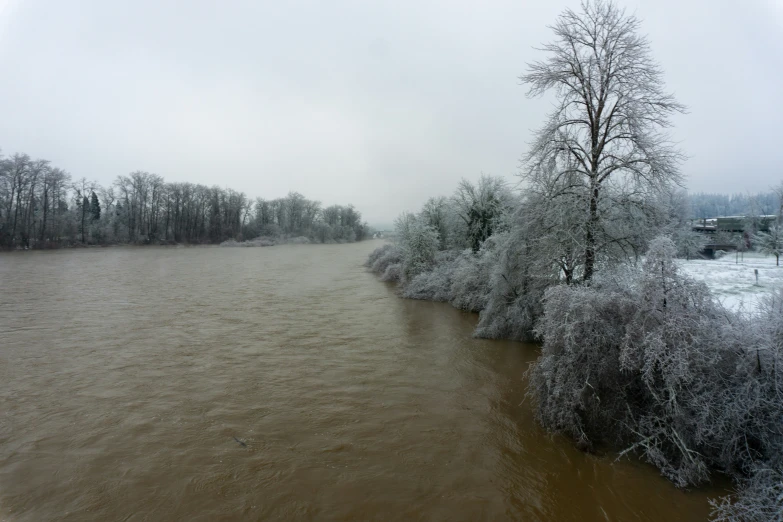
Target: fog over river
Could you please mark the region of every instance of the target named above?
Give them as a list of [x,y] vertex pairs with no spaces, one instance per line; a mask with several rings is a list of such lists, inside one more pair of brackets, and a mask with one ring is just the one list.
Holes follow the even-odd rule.
[[262,248],[206,248],[122,247],[0,254],[0,521],[90,520],[567,520],[707,520],[711,491],[681,492],[646,464],[583,453],[566,440],[548,435],[537,425],[525,393],[524,372],[539,352],[535,346],[512,342],[479,340],[470,336],[478,318],[445,304],[401,299],[361,265],[379,241],[339,245],[291,245]]

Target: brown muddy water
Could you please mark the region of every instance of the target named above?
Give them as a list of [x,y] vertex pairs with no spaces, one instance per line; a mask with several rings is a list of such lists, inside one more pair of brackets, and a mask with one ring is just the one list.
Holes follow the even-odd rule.
[[534,421],[521,375],[537,355],[536,347],[519,343],[477,340],[470,336],[478,317],[439,303],[403,300],[361,266],[378,241],[347,245],[295,245],[266,248],[122,248],[0,253],[0,521],[212,520],[595,520],[652,521],[707,520],[707,491],[681,493],[645,464],[583,454],[562,438],[548,436]]

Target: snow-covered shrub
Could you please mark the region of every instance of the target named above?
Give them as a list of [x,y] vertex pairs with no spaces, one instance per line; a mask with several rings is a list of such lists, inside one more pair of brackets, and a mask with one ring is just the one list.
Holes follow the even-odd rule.
[[374,250],[369,256],[366,264],[372,272],[382,276],[390,265],[399,265],[402,261],[402,251],[396,245],[390,244],[386,244]]
[[492,275],[500,254],[500,245],[504,243],[504,235],[494,235],[485,240],[477,253],[469,249],[462,252],[456,260],[451,286],[451,294],[450,303],[456,308],[467,311],[479,312],[486,307],[491,292]]
[[388,243],[376,248],[370,253],[367,259],[364,264],[367,267],[372,267],[373,263],[380,258],[390,250],[394,246]]
[[436,254],[433,268],[429,271],[423,272],[417,275],[405,285],[402,294],[404,298],[438,301],[449,301],[451,297],[452,280],[456,264],[457,253],[452,251],[441,251]]
[[621,421],[626,418],[628,399],[625,392],[633,378],[620,370],[619,359],[627,321],[636,313],[638,306],[634,295],[621,285],[613,285],[610,280],[604,286],[597,281],[591,286],[555,286],[546,291],[544,299],[544,311],[534,331],[543,341],[541,357],[531,369],[529,389],[537,404],[537,417],[546,429],[572,437],[583,449],[601,442],[622,442],[628,437]]
[[783,362],[783,289],[761,300],[755,313],[729,315],[730,324],[721,330],[719,344],[715,346],[730,363],[721,368],[714,368],[705,372],[704,379],[710,382],[711,392],[706,403],[713,414],[702,421],[714,436],[708,441],[709,450],[705,450],[712,459],[714,466],[735,475],[744,475],[756,468],[759,462],[777,462],[779,467],[783,467],[783,378],[779,371]]
[[395,263],[387,265],[380,278],[383,282],[400,282],[402,278],[402,263]]
[[708,478],[709,460],[708,447],[710,442],[720,436],[720,430],[714,422],[722,401],[716,400],[717,382],[729,378],[737,361],[734,351],[724,349],[731,339],[721,338],[727,319],[726,312],[715,302],[706,286],[679,274],[674,259],[678,251],[672,239],[659,237],[651,241],[639,281],[634,288],[636,307],[634,314],[627,317],[619,360],[621,370],[634,380],[629,389],[627,421],[635,439],[629,449],[638,450],[644,458],[658,467],[664,475],[681,487],[702,482]]
[[718,522],[783,522],[783,474],[779,463],[777,468],[765,465],[761,465],[753,471],[749,478],[742,480],[736,496],[731,497],[727,496],[710,502],[713,508],[713,521]]
[[571,436],[584,448],[605,441],[627,448],[620,454],[635,453],[659,468],[663,474],[680,487],[698,484],[708,479],[710,470],[717,469],[738,476],[748,476],[761,462],[774,464],[779,471],[783,460],[783,379],[778,370],[783,363],[783,291],[768,298],[757,315],[749,316],[727,311],[713,297],[705,286],[680,274],[674,261],[677,246],[667,237],[652,240],[641,271],[616,269],[602,273],[590,286],[555,286],[546,291],[543,314],[535,329],[543,341],[542,356],[530,372],[530,392],[537,400],[537,416],[546,428]]
[[762,300],[757,316],[743,318],[745,323],[744,350],[734,378],[723,386],[724,428],[720,447],[721,467],[736,476],[747,475],[739,480],[736,494],[711,501],[715,520],[726,522],[753,521],[783,521],[783,379],[779,369],[783,363],[783,288]]
[[688,228],[680,228],[673,231],[672,238],[676,247],[678,257],[687,259],[700,258],[703,250],[708,241],[705,235],[701,233],[693,231]]
[[517,231],[508,234],[498,246],[497,260],[491,268],[490,289],[486,305],[480,315],[480,319],[475,332],[476,337],[499,339],[530,340],[534,338],[534,325],[543,312],[543,299],[546,288],[558,282],[556,270],[549,265],[542,265],[531,243],[524,235]]
[[395,223],[396,239],[402,254],[402,267],[401,279],[404,284],[410,281],[417,275],[431,269],[435,263],[435,258],[439,245],[438,232],[424,221],[409,213],[403,213]]

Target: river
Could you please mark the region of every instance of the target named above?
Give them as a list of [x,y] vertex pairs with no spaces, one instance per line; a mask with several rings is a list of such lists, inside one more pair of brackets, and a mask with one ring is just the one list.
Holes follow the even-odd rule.
[[478,316],[460,312],[445,304],[401,299],[361,265],[378,241],[343,245],[291,245],[266,248],[208,248],[122,247],[0,254],[0,521],[212,520],[574,520],[707,520],[709,491],[680,492],[648,465],[582,453],[565,439],[548,435],[535,423],[522,375],[538,353],[535,346],[511,342],[478,340],[470,337]]

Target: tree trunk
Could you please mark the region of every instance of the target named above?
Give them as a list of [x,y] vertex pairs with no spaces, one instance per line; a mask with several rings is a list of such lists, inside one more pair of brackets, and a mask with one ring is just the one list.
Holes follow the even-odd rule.
[[48,187],[46,184],[44,187],[43,199],[42,220],[40,236],[40,240],[43,242],[45,239],[46,225],[48,210],[48,206],[49,192]]
[[17,191],[16,201],[16,205],[14,213],[14,217],[11,236],[12,242],[15,237],[17,226],[19,208],[21,201],[21,186]]
[[88,200],[86,199],[88,198],[84,197],[82,199],[81,211],[82,209],[81,216],[81,229],[82,241],[83,245],[86,242],[85,237],[85,229],[86,225],[85,223],[86,209],[87,205],[84,203]]
[[597,205],[599,194],[598,187],[594,187],[590,199],[589,214],[585,237],[585,261],[584,276],[583,280],[587,282],[591,280],[594,272],[595,256],[595,228],[598,221],[598,212]]

